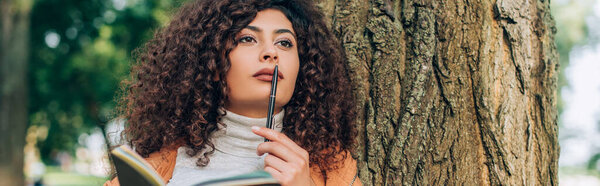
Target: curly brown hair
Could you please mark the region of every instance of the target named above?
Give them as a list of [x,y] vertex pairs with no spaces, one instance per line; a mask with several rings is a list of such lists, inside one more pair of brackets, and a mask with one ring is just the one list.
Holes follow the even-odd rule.
[[123,87],[123,95],[120,100],[120,114],[128,121],[122,137],[143,157],[182,140],[192,150],[187,153],[192,156],[206,150],[197,162],[198,166],[205,166],[209,161],[209,155],[214,152],[214,146],[209,138],[213,132],[222,129],[223,124],[218,122],[225,115],[224,108],[228,98],[228,90],[226,82],[226,74],[231,65],[226,56],[237,45],[233,37],[249,24],[260,10],[273,9],[282,11],[290,21],[297,35],[300,66],[294,93],[290,101],[284,106],[285,112],[282,132],[310,153],[310,164],[318,166],[323,172],[335,169],[341,159],[346,157],[354,141],[355,131],[354,125],[355,107],[343,53],[338,42],[322,19],[323,15],[310,0],[199,0],[184,4],[167,27],[157,31],[152,39],[135,51],[136,62],[131,71],[132,81],[126,82]]

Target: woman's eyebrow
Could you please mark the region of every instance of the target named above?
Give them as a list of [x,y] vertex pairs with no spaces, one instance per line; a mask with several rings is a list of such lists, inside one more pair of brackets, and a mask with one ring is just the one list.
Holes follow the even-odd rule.
[[296,36],[291,30],[287,29],[277,29],[274,33],[278,34],[285,33],[290,33],[295,39],[296,37]]
[[[278,29],[274,31],[275,34],[288,33],[290,33],[295,39],[296,37],[296,36],[291,30],[287,29]],[[260,28],[255,26],[248,25],[247,27],[246,25],[246,28],[252,30],[256,32],[260,32],[264,31]]]

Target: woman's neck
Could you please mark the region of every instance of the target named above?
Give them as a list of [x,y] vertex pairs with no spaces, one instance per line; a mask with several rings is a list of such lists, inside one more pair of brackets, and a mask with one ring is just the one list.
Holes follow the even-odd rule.
[[[264,138],[253,133],[250,127],[256,126],[265,128],[267,119],[266,117],[260,118],[252,118],[245,116],[239,114],[229,110],[227,110],[225,116],[221,120],[224,125],[225,123],[225,129],[213,133],[212,140],[215,149],[230,154],[234,154],[238,156],[253,157],[257,157],[256,152],[256,148],[260,143],[264,142]],[[273,116],[273,130],[278,131],[282,130],[284,113],[281,112]]]

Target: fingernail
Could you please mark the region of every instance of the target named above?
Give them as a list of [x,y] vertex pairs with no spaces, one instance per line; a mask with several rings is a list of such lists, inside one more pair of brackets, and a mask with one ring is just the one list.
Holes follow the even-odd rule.
[[253,126],[250,128],[254,131],[257,131],[261,128],[257,126]]

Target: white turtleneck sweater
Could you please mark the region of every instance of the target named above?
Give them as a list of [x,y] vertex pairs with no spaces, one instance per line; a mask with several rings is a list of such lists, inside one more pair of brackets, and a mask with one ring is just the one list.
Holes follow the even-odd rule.
[[[237,175],[264,169],[264,157],[267,155],[259,156],[256,153],[256,149],[259,144],[264,142],[264,138],[255,134],[251,130],[252,126],[266,127],[266,118],[249,118],[226,110],[226,114],[221,120],[226,126],[224,130],[220,130],[213,133],[212,137],[212,141],[215,147],[214,154],[209,156],[210,162],[204,167],[198,167],[196,164],[198,158],[204,153],[202,152],[193,157],[188,156],[186,152],[189,148],[185,146],[178,148],[176,163],[172,177],[167,185],[190,185],[209,180]],[[274,115],[273,122],[274,130],[281,131],[283,118],[285,112],[283,110]]]

